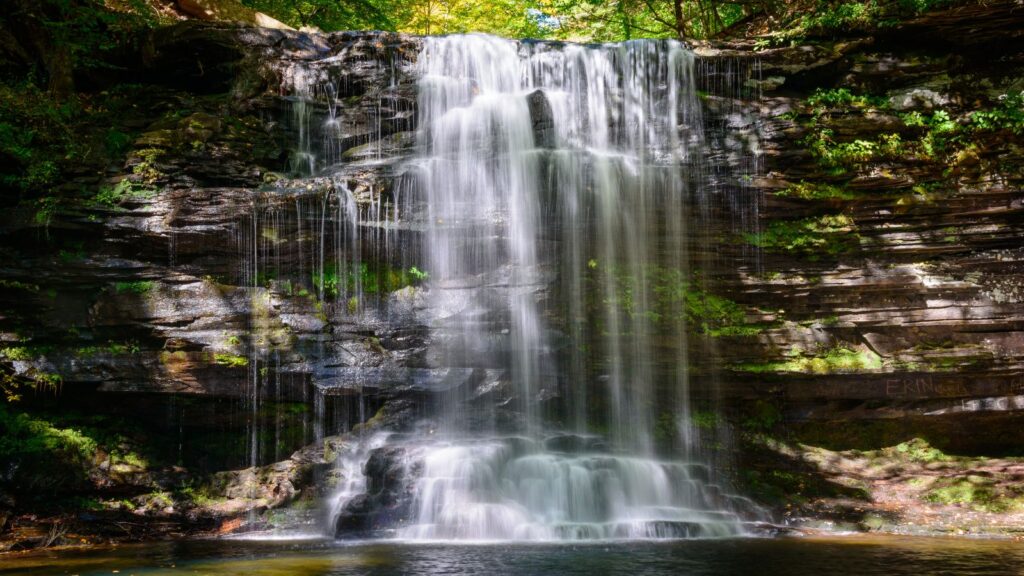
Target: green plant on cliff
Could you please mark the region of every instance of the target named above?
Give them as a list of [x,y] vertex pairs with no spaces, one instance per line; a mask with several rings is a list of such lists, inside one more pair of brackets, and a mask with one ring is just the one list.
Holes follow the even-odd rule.
[[883,365],[881,357],[871,351],[862,351],[838,346],[836,347],[808,353],[798,347],[794,347],[787,353],[788,359],[774,362],[760,363],[744,363],[733,365],[734,370],[757,373],[786,372],[825,374],[849,372],[873,371],[881,369]]
[[763,231],[755,234],[749,233],[743,235],[743,239],[748,243],[768,251],[786,253],[803,256],[810,260],[817,260],[823,255],[836,256],[850,251],[859,245],[860,239],[853,219],[843,214],[835,214],[790,221],[774,221]]
[[362,263],[357,267],[343,267],[340,272],[335,263],[325,264],[322,274],[314,271],[311,278],[313,287],[327,298],[335,299],[347,296],[346,300],[355,296],[357,292],[367,295],[381,295],[424,282],[429,278],[429,274],[414,266],[408,269],[388,267],[384,265],[372,266],[367,263]]
[[807,98],[806,102],[809,107],[816,108],[830,107],[837,108],[883,108],[888,106],[888,101],[885,97],[862,94],[855,94],[846,88],[827,89],[817,88],[813,94]]
[[747,322],[747,309],[741,304],[705,289],[700,272],[687,273],[676,268],[651,265],[638,270],[622,266],[605,266],[592,258],[586,263],[587,308],[598,329],[604,331],[607,314],[620,313],[630,320],[620,330],[628,331],[634,329],[637,322],[656,332],[673,331],[685,327],[691,331],[714,337],[731,336],[746,336],[758,334],[775,324],[768,322]]
[[783,197],[797,198],[805,200],[852,200],[857,198],[858,194],[846,188],[823,183],[807,182],[802,181],[796,184],[793,184],[775,194],[778,196]]
[[144,280],[139,281],[119,282],[115,283],[115,292],[119,294],[124,293],[140,295],[145,294],[152,290],[156,282]]
[[0,84],[0,160],[0,186],[25,192],[29,192],[50,186],[56,182],[60,173],[59,161],[76,149],[70,125],[77,111],[77,104],[72,102],[58,104],[54,102],[31,81],[20,84]]
[[[792,37],[813,36],[828,36],[858,31],[866,32],[891,27],[906,19],[953,5],[958,0],[865,0],[861,1],[841,0],[819,0],[812,10],[806,10],[804,4],[794,3],[796,16],[787,27],[778,33]],[[782,16],[781,21],[787,20]],[[786,2],[779,5],[786,6]]]
[[806,30],[819,32],[840,31],[867,28],[875,24],[880,11],[878,3],[874,0],[869,0],[865,2],[819,2],[818,9],[804,16],[801,22],[801,27]]
[[216,364],[233,368],[239,368],[249,366],[249,359],[244,356],[236,355],[225,353],[215,353],[213,359]]
[[976,131],[991,131],[1006,130],[1018,135],[1024,134],[1024,91],[1016,93],[1004,94],[999,97],[997,106],[989,110],[974,111],[970,116],[970,126]]
[[92,199],[92,203],[99,206],[110,207],[115,207],[126,201],[134,199],[152,199],[156,194],[156,190],[149,186],[134,184],[126,178],[124,178],[114,185],[103,185]]
[[86,480],[86,474],[96,453],[97,445],[95,440],[78,429],[58,427],[49,421],[14,411],[11,407],[0,404],[0,461],[12,467],[7,471],[13,475],[12,481],[14,488],[23,490],[55,488],[60,486],[80,484]]

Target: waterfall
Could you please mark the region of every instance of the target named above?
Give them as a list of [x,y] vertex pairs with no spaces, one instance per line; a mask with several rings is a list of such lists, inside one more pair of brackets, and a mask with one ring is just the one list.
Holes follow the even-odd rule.
[[[330,323],[387,323],[411,318],[428,333],[422,354],[379,366],[333,358],[321,343],[322,366],[314,378],[319,393],[359,396],[357,423],[367,422],[366,390],[378,390],[385,407],[404,390],[416,390],[419,420],[411,428],[374,434],[338,460],[345,480],[331,501],[331,528],[340,534],[385,534],[412,539],[483,539],[516,540],[709,537],[741,534],[752,510],[745,499],[732,494],[705,455],[711,432],[696,425],[690,371],[693,301],[700,298],[699,271],[693,270],[693,225],[709,208],[707,142],[693,54],[681,42],[644,40],[607,45],[519,42],[483,35],[423,38],[409,76],[415,84],[415,126],[406,126],[411,146],[386,155],[379,113],[369,152],[344,143],[346,110],[335,56],[293,68],[290,77],[296,138],[292,166],[297,179],[278,184],[278,190],[320,189],[319,206],[297,200],[296,228],[313,236],[306,251],[297,241],[298,270],[312,270],[314,292]],[[368,264],[413,266],[423,283],[368,302],[362,281]],[[356,191],[352,174],[378,174],[380,185]],[[393,79],[377,105],[402,87]]]

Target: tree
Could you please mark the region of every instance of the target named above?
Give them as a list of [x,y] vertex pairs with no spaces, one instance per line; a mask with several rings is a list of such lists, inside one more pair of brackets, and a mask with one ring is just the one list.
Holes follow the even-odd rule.
[[403,1],[375,0],[243,0],[243,4],[253,9],[263,12],[296,28],[307,27],[316,27],[327,31],[351,29],[375,29],[392,31],[397,29],[397,23],[405,17],[402,7]]

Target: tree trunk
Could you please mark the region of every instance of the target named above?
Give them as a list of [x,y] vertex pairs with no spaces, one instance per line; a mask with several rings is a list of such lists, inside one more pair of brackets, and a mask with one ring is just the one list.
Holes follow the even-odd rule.
[[29,49],[45,71],[47,78],[47,89],[59,100],[64,100],[73,96],[75,91],[73,61],[69,45],[54,36],[43,23],[48,20],[42,10],[46,7],[33,0],[17,0],[8,18],[9,29],[22,45]]
[[685,27],[686,21],[683,15],[683,0],[673,0],[673,7],[675,30],[677,36],[679,40],[685,40]]
[[628,15],[625,10],[624,1],[620,0],[617,4],[617,10],[620,16],[624,39],[628,40],[631,39],[631,28]]

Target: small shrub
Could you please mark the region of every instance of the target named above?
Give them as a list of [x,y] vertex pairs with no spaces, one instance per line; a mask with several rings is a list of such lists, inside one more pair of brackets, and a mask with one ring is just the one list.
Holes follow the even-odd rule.
[[1007,130],[1019,135],[1024,134],[1024,91],[1014,94],[1005,94],[1000,96],[998,106],[990,110],[978,111],[971,114],[970,119],[970,126],[977,131],[988,131]]

